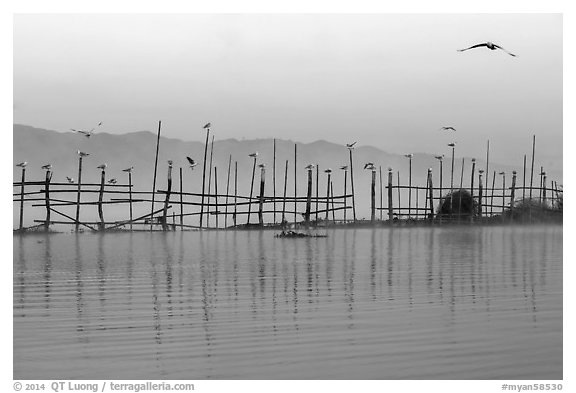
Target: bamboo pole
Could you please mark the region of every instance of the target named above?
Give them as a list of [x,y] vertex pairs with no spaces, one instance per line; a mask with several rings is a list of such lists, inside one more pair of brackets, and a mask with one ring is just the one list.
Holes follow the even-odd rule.
[[[516,183],[517,173],[515,170],[511,173],[513,173],[511,189],[510,202],[510,212],[512,213],[515,204],[515,195]],[[510,216],[511,220],[512,218],[512,214]]]
[[214,176],[215,184],[214,182],[215,190],[215,197],[214,195],[215,201],[215,213],[216,229],[220,228],[219,227],[219,218],[218,199],[218,183],[217,168],[218,167],[214,166]]
[[462,198],[463,180],[464,172],[465,160],[466,159],[462,158],[461,170],[461,174],[459,192],[459,199],[458,214],[458,218],[461,218],[462,212]]
[[353,148],[349,148],[350,171],[351,175],[350,177],[351,181],[352,195],[353,218],[354,222],[356,222],[356,213],[355,194],[353,168],[353,161],[352,152]]
[[172,161],[168,161],[169,166],[168,167],[167,190],[165,197],[163,212],[162,221],[162,227],[163,231],[164,231],[168,230],[167,217],[167,212],[171,193],[172,181]]
[[76,226],[81,225],[85,226],[90,229],[94,231],[96,230],[95,228],[91,227],[90,226],[75,219],[67,215],[56,210],[51,207],[50,210],[65,217],[69,219],[74,222]]
[[[487,187],[489,180],[489,158],[490,146],[490,142],[491,141],[487,140],[486,160],[486,167],[485,171],[486,177],[485,181]],[[486,213],[488,213],[488,212],[486,209]],[[487,207],[485,208],[487,209]]]
[[[474,181],[475,173],[476,161],[473,157],[472,162],[471,179],[470,186],[470,190],[472,206],[473,208],[474,202]],[[473,219],[475,214],[474,213],[474,209],[472,208],[471,222]]]
[[505,211],[505,174],[506,173],[502,172],[502,208],[501,206],[502,211],[501,216],[503,221],[504,221]]
[[205,143],[204,160],[203,164],[202,187],[202,191],[200,215],[200,221],[199,226],[201,230],[203,226],[203,213],[204,209],[205,191],[205,177],[206,173],[207,153],[208,145],[210,130],[210,123],[209,123],[203,127],[207,130]]
[[308,168],[307,171],[308,178],[307,187],[307,192],[306,209],[304,219],[306,225],[308,226],[310,223],[311,202],[312,188],[312,168]]
[[336,221],[335,214],[334,197],[333,183],[331,180],[330,185],[331,198],[332,210],[332,219],[334,223]]
[[376,172],[374,168],[370,171],[372,172],[371,181],[371,223],[374,224],[375,220],[375,192]]
[[265,168],[264,164],[261,164],[260,183],[259,207],[258,215],[259,219],[259,225],[264,227],[263,212],[265,185]]
[[226,190],[225,205],[226,203],[225,210],[225,229],[228,225],[227,226],[228,213],[228,202],[229,196],[228,198],[229,190],[230,177],[231,169],[231,160],[232,156],[230,153],[229,158],[228,168],[227,175],[227,181]]
[[522,187],[523,185],[522,194],[522,198],[524,204],[525,199],[526,181],[526,154],[524,154],[523,167],[523,182]]
[[429,188],[428,195],[430,207],[430,213],[429,217],[432,221],[434,217],[433,202],[433,183],[432,172],[432,168],[429,168],[428,171],[428,180],[429,178],[428,185]]
[[[124,225],[133,223],[145,218],[153,215],[163,211],[163,208],[155,211],[151,213],[146,214],[135,219],[127,221],[122,221],[108,228],[108,230],[111,230],[121,226]],[[58,213],[63,215],[68,218],[73,219],[67,216],[52,209],[54,211]],[[169,209],[172,207],[170,206],[167,208]]]
[[[344,171],[344,193],[345,197],[344,198],[344,203],[346,207],[347,205],[347,200],[346,196],[347,190],[347,174],[348,172],[346,168]],[[344,209],[344,221],[346,224],[347,220],[347,209]]]
[[389,224],[393,224],[393,187],[392,189],[393,175],[392,168],[389,168],[388,171],[388,216]]
[[379,171],[380,199],[380,221],[384,220],[383,219],[383,191],[382,172],[382,168],[383,167],[379,166]]
[[[161,129],[161,121],[159,121],[158,126],[157,138],[156,149],[155,159],[154,170],[153,184],[152,191],[152,195],[151,212],[155,211],[154,210],[155,194],[156,185],[157,167],[159,148],[160,137]],[[153,228],[153,224],[151,220],[150,226],[150,230],[154,229]]]
[[79,154],[79,162],[78,177],[77,194],[76,215],[75,221],[76,223],[75,229],[77,233],[79,230],[79,222],[80,208],[81,192],[81,188],[82,166],[82,162],[83,158],[82,154]]
[[273,198],[274,196],[273,204],[273,211],[274,209],[273,219],[274,225],[276,222],[276,171],[276,140],[274,137],[273,142],[273,193]]
[[398,217],[401,218],[400,216],[402,211],[401,208],[401,197],[400,178],[400,174],[398,170],[397,172],[397,181],[398,199]]
[[327,177],[327,183],[326,202],[326,212],[325,219],[328,223],[329,217],[329,202],[330,190],[331,172],[328,168],[325,172],[327,172],[328,176]]
[[315,218],[316,222],[318,222],[318,218],[319,202],[319,164],[316,164],[316,209]]
[[49,168],[46,172],[45,177],[45,194],[46,214],[45,231],[49,230],[50,221],[51,217],[50,204],[50,182],[52,177],[52,173]]
[[408,210],[408,218],[410,221],[411,217],[411,206],[412,188],[411,190],[412,184],[412,156],[410,153],[409,158],[409,176],[408,195],[408,203],[409,201]]
[[543,180],[544,170],[543,172],[543,168],[541,165],[540,176],[540,180],[539,197],[539,203],[542,204],[542,194]]
[[[533,136],[532,153],[531,167],[530,180],[530,187],[529,196],[530,202],[532,199],[533,177],[534,166],[535,150],[535,142],[536,138],[534,134]],[[531,212],[531,207],[530,210]]]
[[25,162],[23,167],[22,165],[21,176],[21,183],[20,202],[19,223],[19,231],[22,231],[23,229],[24,206],[24,200],[25,178],[25,173],[26,171]]
[[182,167],[179,167],[179,181],[180,201],[180,215],[179,220],[181,228],[181,231],[183,228],[183,193],[182,195],[183,189],[183,172]]
[[285,215],[286,209],[286,197],[287,187],[288,167],[288,160],[286,160],[285,165],[284,187],[283,199],[282,216],[282,225],[284,228],[286,221]]
[[247,218],[247,225],[251,224],[250,223],[251,208],[252,206],[253,189],[255,173],[256,163],[256,156],[254,156],[253,159],[253,166],[251,182],[250,193],[249,204],[248,209],[249,207]]
[[547,200],[546,189],[547,177],[545,172],[543,172],[543,192],[542,190],[543,198],[543,205],[545,208]]
[[294,223],[296,226],[297,220],[297,204],[296,200],[297,196],[297,145],[295,142],[294,147],[294,163],[295,161],[294,168],[294,199],[295,197],[294,206]]
[[453,189],[454,169],[454,165],[455,147],[453,143],[452,146],[452,151],[451,170],[451,178],[450,197],[450,213],[452,216],[453,210]]
[[490,205],[490,218],[493,214],[493,209],[494,193],[496,176],[496,172],[494,169],[493,173],[491,194]]
[[478,206],[478,210],[480,219],[482,219],[483,212],[482,207],[483,188],[482,177],[483,171],[481,168],[479,171],[479,194],[478,199],[479,201]]
[[101,169],[101,180],[99,193],[98,206],[98,212],[100,221],[99,226],[99,230],[102,231],[105,229],[105,225],[104,221],[103,210],[102,204],[104,191],[105,181],[105,169]]
[[237,195],[238,175],[238,163],[239,162],[235,161],[235,172],[234,191],[234,210],[233,219],[234,225],[236,228],[237,224]]
[[[211,180],[212,176],[213,160],[214,139],[214,135],[212,135],[211,146],[210,158],[209,167],[208,189],[208,193],[207,198],[209,204],[211,199],[210,193],[211,195]],[[207,214],[206,219],[206,225],[208,229],[210,226],[210,214]]]
[[132,172],[130,171],[128,172],[129,180],[129,204],[130,224],[130,230],[134,229],[133,228],[132,224],[133,216],[133,211],[132,188]]

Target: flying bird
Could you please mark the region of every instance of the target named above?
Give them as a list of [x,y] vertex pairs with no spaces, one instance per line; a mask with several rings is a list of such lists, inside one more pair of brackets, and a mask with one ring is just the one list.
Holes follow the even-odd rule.
[[96,168],[100,169],[105,170],[107,166],[107,165],[108,164],[104,163],[100,165]]
[[132,165],[131,167],[124,169],[121,171],[131,173],[133,171],[134,167]]
[[258,152],[254,152],[254,153],[249,154],[249,158],[250,157],[256,158],[258,156]]
[[80,157],[84,157],[89,156],[89,153],[86,153],[78,150],[77,153]]
[[441,130],[448,131],[456,131],[456,129],[454,127],[450,126],[444,126],[440,128]]
[[516,55],[510,52],[509,52],[500,46],[491,42],[484,42],[486,43],[482,43],[474,45],[468,48],[463,49],[459,49],[456,51],[462,52],[471,49],[481,47],[486,47],[491,50],[494,50],[499,49],[514,57],[516,57]]
[[355,142],[348,144],[346,144],[346,147],[349,149],[353,149],[356,143],[357,143],[355,140]]
[[74,183],[74,179],[70,177],[67,176],[66,178],[69,184],[70,183]]
[[202,127],[205,129],[209,129],[211,127],[211,123],[210,122],[206,124]]
[[110,184],[116,184],[117,182],[118,181],[114,178],[111,179],[107,182]]
[[93,132],[94,132],[94,128],[89,131],[84,130],[80,130],[72,129],[71,130],[81,134],[88,138],[90,138]]
[[197,162],[193,159],[187,156],[186,157],[186,158],[189,163],[191,168],[193,169],[197,164]]
[[374,165],[373,163],[369,162],[364,165],[364,169],[369,169],[369,167],[373,167]]
[[345,172],[348,168],[348,166],[346,165],[340,167],[341,170],[345,170]]
[[18,163],[16,166],[24,168],[27,166],[27,162],[20,162],[22,163]]
[[47,165],[43,165],[41,168],[46,170],[50,170],[52,167],[52,165],[50,164],[45,164]]

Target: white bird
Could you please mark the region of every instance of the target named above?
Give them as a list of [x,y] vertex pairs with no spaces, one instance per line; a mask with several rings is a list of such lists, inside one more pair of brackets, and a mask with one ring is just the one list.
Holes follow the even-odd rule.
[[413,158],[413,154],[412,153],[410,154],[405,154],[404,156],[408,158]]
[[451,130],[449,131],[456,131],[456,129],[454,127],[450,126],[444,126],[440,128],[442,130],[447,131]]
[[131,166],[131,167],[124,169],[121,171],[131,173],[133,171],[134,167],[135,166]]
[[491,42],[484,42],[486,43],[482,43],[474,45],[468,48],[463,49],[459,49],[456,51],[462,52],[471,49],[481,47],[486,47],[491,50],[494,50],[499,49],[514,57],[516,57],[516,55],[512,53],[509,52],[502,47],[498,45]]
[[100,169],[105,170],[107,166],[107,165],[108,164],[104,163],[100,165],[96,168]]
[[306,166],[305,169],[310,170],[308,171],[312,170],[315,166],[316,165],[310,164]]
[[46,170],[50,170],[52,167],[52,165],[50,164],[45,164],[47,165],[43,165],[41,168]]
[[324,172],[330,174],[332,172],[331,168],[327,168],[329,169],[324,170]]
[[67,176],[66,178],[69,184],[70,183],[74,183],[74,179],[70,177]]
[[255,152],[248,155],[251,157],[256,158],[258,156],[258,152]]
[[190,169],[191,168],[193,169],[196,165],[197,167],[197,162],[191,158],[187,156],[186,157],[186,158],[190,165]]
[[372,166],[373,168],[374,164],[371,162],[369,162],[364,165],[364,169],[370,169],[368,168]]
[[111,179],[107,182],[110,184],[116,184],[117,182],[118,181],[114,178],[112,179]]
[[340,167],[341,170],[345,170],[345,172],[348,168],[348,166],[346,165]]
[[353,149],[356,143],[357,143],[355,140],[355,142],[348,144],[346,144],[346,147],[349,149]]
[[206,124],[202,127],[205,129],[207,129],[211,127],[211,123],[210,122]]
[[22,163],[18,163],[16,166],[24,168],[27,166],[27,162],[20,162]]
[[78,150],[77,153],[80,157],[84,157],[89,156],[89,153],[86,153]]

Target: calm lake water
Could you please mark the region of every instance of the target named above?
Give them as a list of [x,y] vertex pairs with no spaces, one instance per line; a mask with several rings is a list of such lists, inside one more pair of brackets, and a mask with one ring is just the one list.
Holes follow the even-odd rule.
[[343,229],[327,230],[328,238],[276,239],[273,231],[71,234],[13,236],[13,269],[14,379],[521,379],[562,379],[562,226],[534,226]]

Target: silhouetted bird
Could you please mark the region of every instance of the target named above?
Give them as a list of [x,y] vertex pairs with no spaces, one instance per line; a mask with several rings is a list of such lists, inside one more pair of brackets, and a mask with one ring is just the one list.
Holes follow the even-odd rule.
[[324,172],[330,174],[332,172],[331,168],[327,168],[329,169],[324,170]]
[[369,163],[364,166],[364,169],[366,169],[374,171],[376,170],[376,168],[373,163]]
[[439,160],[442,160],[444,157],[444,155],[435,155],[434,157]]
[[207,129],[211,127],[211,123],[210,122],[206,124],[202,127],[205,129]]
[[255,152],[248,155],[251,157],[256,158],[258,156],[258,152]]
[[374,164],[370,162],[369,162],[364,165],[364,169],[369,169],[370,166],[372,166],[373,168]]
[[459,53],[470,49],[482,47],[486,47],[491,50],[501,49],[503,51],[512,56],[516,57],[516,55],[512,53],[509,52],[500,46],[491,42],[484,42],[486,43],[477,44],[465,49],[458,49]]
[[346,147],[349,149],[353,149],[356,143],[357,143],[355,140],[355,142],[348,144],[346,144]]
[[310,170],[312,170],[315,166],[312,164],[310,164],[306,166],[305,169]]
[[186,158],[190,165],[190,169],[191,168],[193,169],[196,165],[197,167],[197,163],[191,158],[187,156],[186,157]]
[[265,168],[265,164],[263,163],[262,163],[258,165],[258,167],[263,168]]
[[133,171],[134,167],[132,165],[131,167],[124,169],[121,171],[131,173]]
[[66,177],[66,178],[69,184],[70,183],[74,183],[74,179],[70,177]]
[[449,143],[448,146],[453,147],[455,147],[455,143],[453,142],[451,143]]
[[105,170],[107,166],[107,165],[108,164],[104,163],[100,165],[96,168],[100,169]]
[[78,150],[77,153],[80,157],[84,157],[89,156],[89,153],[86,153]]
[[22,163],[18,163],[16,166],[24,168],[27,166],[27,162],[20,162]]
[[448,131],[456,131],[456,129],[454,127],[450,126],[444,126],[446,127],[441,127],[441,130]]
[[341,170],[345,170],[345,172],[348,168],[348,166],[346,165],[340,167]]
[[413,154],[411,153],[409,154],[405,154],[404,156],[408,158],[413,158]]
[[43,165],[41,168],[46,170],[50,170],[52,167],[52,165],[50,164],[45,164],[47,165]]
[[116,184],[117,182],[118,181],[114,178],[112,179],[111,179],[107,182],[110,184]]

